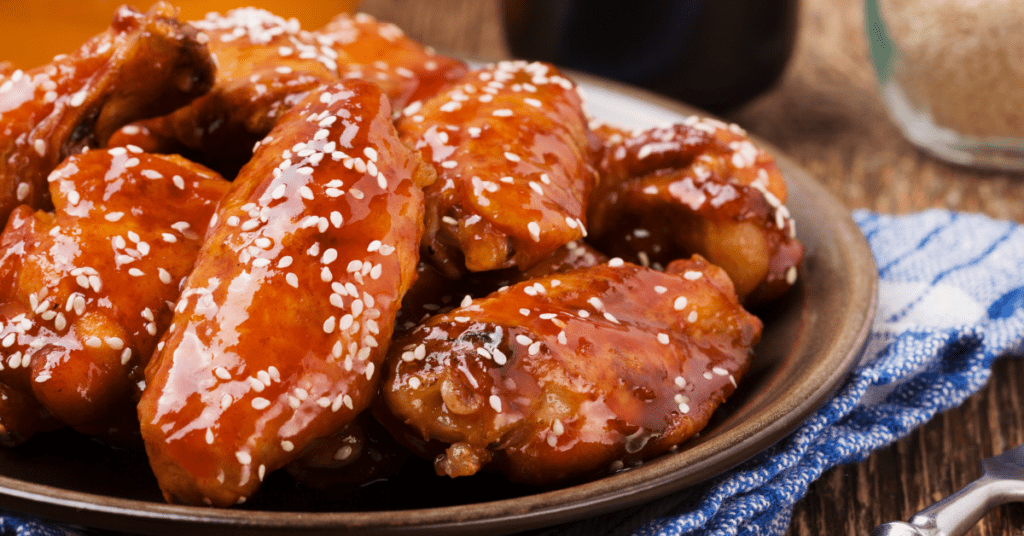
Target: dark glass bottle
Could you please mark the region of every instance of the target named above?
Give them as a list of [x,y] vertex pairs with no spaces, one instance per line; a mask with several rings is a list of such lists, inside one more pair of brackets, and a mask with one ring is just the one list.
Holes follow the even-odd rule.
[[726,111],[746,102],[771,86],[781,74],[792,52],[795,40],[798,0],[504,0],[504,11],[507,42],[514,57],[539,60],[648,88],[713,112]]

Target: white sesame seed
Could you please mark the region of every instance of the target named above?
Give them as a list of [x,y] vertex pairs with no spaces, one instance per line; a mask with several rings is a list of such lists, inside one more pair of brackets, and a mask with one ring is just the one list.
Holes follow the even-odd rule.
[[252,461],[252,457],[248,452],[244,451],[237,451],[235,454],[236,458],[240,464],[245,465],[249,465]]
[[688,299],[684,296],[679,296],[674,300],[673,305],[674,310],[681,311],[687,307],[688,303]]
[[687,319],[688,322],[693,323],[697,321],[699,317],[697,311],[691,311],[688,316]]
[[251,404],[253,408],[257,410],[261,410],[265,409],[270,406],[271,402],[267,399],[261,397],[257,397],[252,400]]
[[530,221],[527,226],[529,232],[532,238],[536,242],[540,242],[540,234],[541,230],[539,224],[534,221]]
[[489,398],[489,404],[496,412],[500,413],[502,410],[502,405],[500,397],[496,395],[491,395]]

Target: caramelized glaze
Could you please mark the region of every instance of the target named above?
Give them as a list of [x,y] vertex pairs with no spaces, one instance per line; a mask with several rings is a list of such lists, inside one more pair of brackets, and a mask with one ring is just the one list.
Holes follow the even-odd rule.
[[381,22],[364,13],[355,14],[341,13],[316,33],[323,39],[329,40],[331,46],[338,54],[338,74],[343,78],[355,78],[375,83],[388,95],[394,109],[399,110],[413,102],[433,95],[465,74],[467,69],[464,62],[438,54],[407,36],[402,30],[393,24]]
[[368,406],[376,391],[398,304],[414,278],[422,226],[421,186],[435,179],[429,167],[399,141],[391,121],[388,101],[378,88],[362,81],[345,81],[315,91],[284,115],[242,170],[220,208],[175,310],[173,322],[146,374],[148,385],[139,405],[139,416],[150,462],[168,502],[228,506],[245,500],[258,488],[264,476],[293,460],[312,440],[334,434]]
[[213,211],[229,184],[211,171],[177,157],[152,155],[122,148],[72,156],[48,177],[56,212],[36,212],[24,204],[14,211],[0,240],[0,381],[6,394],[16,390],[18,396],[0,401],[0,442],[11,446],[28,438],[44,423],[36,418],[41,412],[87,433],[101,433],[127,413],[134,413],[134,401],[142,388],[143,370],[172,315],[168,305],[178,299],[180,281],[189,273]]
[[525,270],[566,243],[584,237],[586,202],[596,179],[590,156],[590,135],[575,85],[551,66],[539,63],[503,62],[468,74],[451,88],[431,98],[406,107],[397,123],[403,139],[420,151],[435,168],[440,180],[426,190],[426,231],[422,248],[424,257],[448,277],[454,278],[464,271],[484,271],[517,266]]
[[754,305],[772,300],[784,293],[795,283],[804,250],[795,233],[795,225],[785,205],[786,193],[785,181],[770,154],[752,144],[740,128],[714,120],[691,117],[686,123],[629,133],[605,126],[596,130],[606,144],[601,163],[602,181],[591,202],[591,241],[599,250],[646,265],[664,268],[670,261],[698,253],[727,271],[745,305]]
[[194,29],[177,21],[175,8],[160,1],[146,15],[126,6],[117,10],[110,27],[69,55],[58,56],[49,64],[28,71],[5,69],[0,71],[0,224],[4,223],[15,206],[23,204],[42,209],[51,207],[45,178],[68,156],[87,148],[102,145],[115,130],[132,121],[169,112],[208,90],[212,82],[214,67],[206,48],[200,44]]

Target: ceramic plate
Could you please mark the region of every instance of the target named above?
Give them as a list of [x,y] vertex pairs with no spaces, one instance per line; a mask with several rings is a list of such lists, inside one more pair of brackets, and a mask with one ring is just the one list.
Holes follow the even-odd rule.
[[[371,485],[356,494],[311,491],[296,485],[283,475],[270,475],[261,493],[242,508],[222,510],[164,504],[143,453],[113,451],[74,434],[62,432],[41,435],[15,449],[0,449],[0,508],[75,525],[157,535],[202,534],[324,534],[330,532],[456,534],[512,532],[563,523],[638,504],[699,483],[756,454],[788,434],[833,394],[853,365],[864,342],[875,307],[877,274],[867,243],[839,201],[791,161],[760,140],[755,140],[776,155],[790,187],[789,207],[797,222],[798,235],[808,249],[798,284],[783,300],[758,313],[767,325],[751,372],[743,379],[735,396],[720,408],[707,428],[678,452],[662,456],[641,467],[581,485],[545,490],[512,485],[493,475],[450,480],[434,477],[428,463],[411,463],[398,478]],[[592,115],[607,122],[630,128],[677,122],[695,110],[663,98],[621,85],[579,76]]]

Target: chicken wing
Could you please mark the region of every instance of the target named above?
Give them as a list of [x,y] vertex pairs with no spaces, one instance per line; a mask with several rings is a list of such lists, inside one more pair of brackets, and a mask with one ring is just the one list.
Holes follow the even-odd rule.
[[714,409],[731,393],[751,362],[752,348],[760,336],[761,322],[739,306],[730,281],[723,271],[696,255],[693,259],[674,261],[664,273],[614,259],[606,264],[527,281],[431,319],[391,347],[382,393],[383,404],[393,417],[382,422],[403,424],[391,433],[420,455],[433,459],[437,473],[454,477],[473,474],[486,466],[505,472],[513,482],[547,484],[623,468],[667,451],[704,427]]
[[314,440],[335,434],[365,408],[376,391],[399,302],[415,276],[422,225],[422,186],[435,178],[431,168],[397,138],[388,101],[376,86],[360,81],[344,81],[318,89],[284,115],[240,173],[220,208],[175,310],[174,320],[146,372],[148,386],[139,404],[139,419],[151,465],[168,502],[228,506],[245,500],[256,491],[265,474],[288,464]]
[[543,63],[503,62],[468,74],[450,89],[406,108],[397,124],[403,139],[420,151],[435,168],[440,179],[426,191],[426,227],[421,254],[450,279],[466,271],[484,271],[517,266],[525,270],[566,243],[583,238],[587,200],[597,176],[591,164],[591,138],[575,85],[552,67]]
[[698,253],[727,271],[745,305],[764,303],[782,295],[795,283],[804,250],[795,233],[795,224],[785,205],[786,187],[783,177],[770,154],[752,144],[740,128],[714,120],[692,117],[687,123],[630,133],[604,128],[596,130],[607,143],[601,164],[602,180],[590,203],[590,242],[608,255],[618,256],[646,265],[661,267],[676,259]]
[[45,179],[66,157],[84,148],[102,145],[116,129],[132,121],[169,112],[208,90],[213,80],[214,66],[207,50],[199,41],[194,29],[177,21],[175,9],[162,1],[145,14],[128,7],[118,9],[108,30],[88,41],[72,54],[55,58],[52,63],[27,71],[0,72],[0,140],[0,226],[17,205],[26,204],[34,208],[48,208],[51,203]]
[[0,443],[11,446],[28,438],[52,415],[58,421],[89,433],[100,433],[126,410],[133,413],[143,370],[172,314],[166,304],[177,300],[179,283],[189,272],[216,204],[227,190],[228,183],[209,170],[176,157],[141,154],[121,148],[108,151],[98,150],[72,156],[51,174],[49,186],[57,212],[35,212],[25,204],[15,209],[0,240],[0,382],[5,393],[17,392],[17,396],[0,402]]
[[353,15],[342,12],[317,33],[330,42],[330,46],[338,53],[338,73],[343,78],[357,78],[375,83],[389,96],[394,109],[399,110],[411,103],[436,94],[443,88],[465,75],[467,68],[464,62],[440,55],[410,38],[399,28],[393,24],[380,22],[365,13]]
[[[331,47],[321,44],[313,33],[302,30],[295,19],[285,19],[258,8],[239,8],[223,14],[210,13],[202,20],[190,22],[200,30],[217,64],[215,84],[208,94],[167,116],[133,125],[134,129],[146,129],[160,152],[193,151],[199,161],[232,178],[251,157],[254,144],[268,133],[282,114],[312,90],[325,83],[337,80],[337,55]],[[136,143],[133,132],[120,132],[112,143]]]

